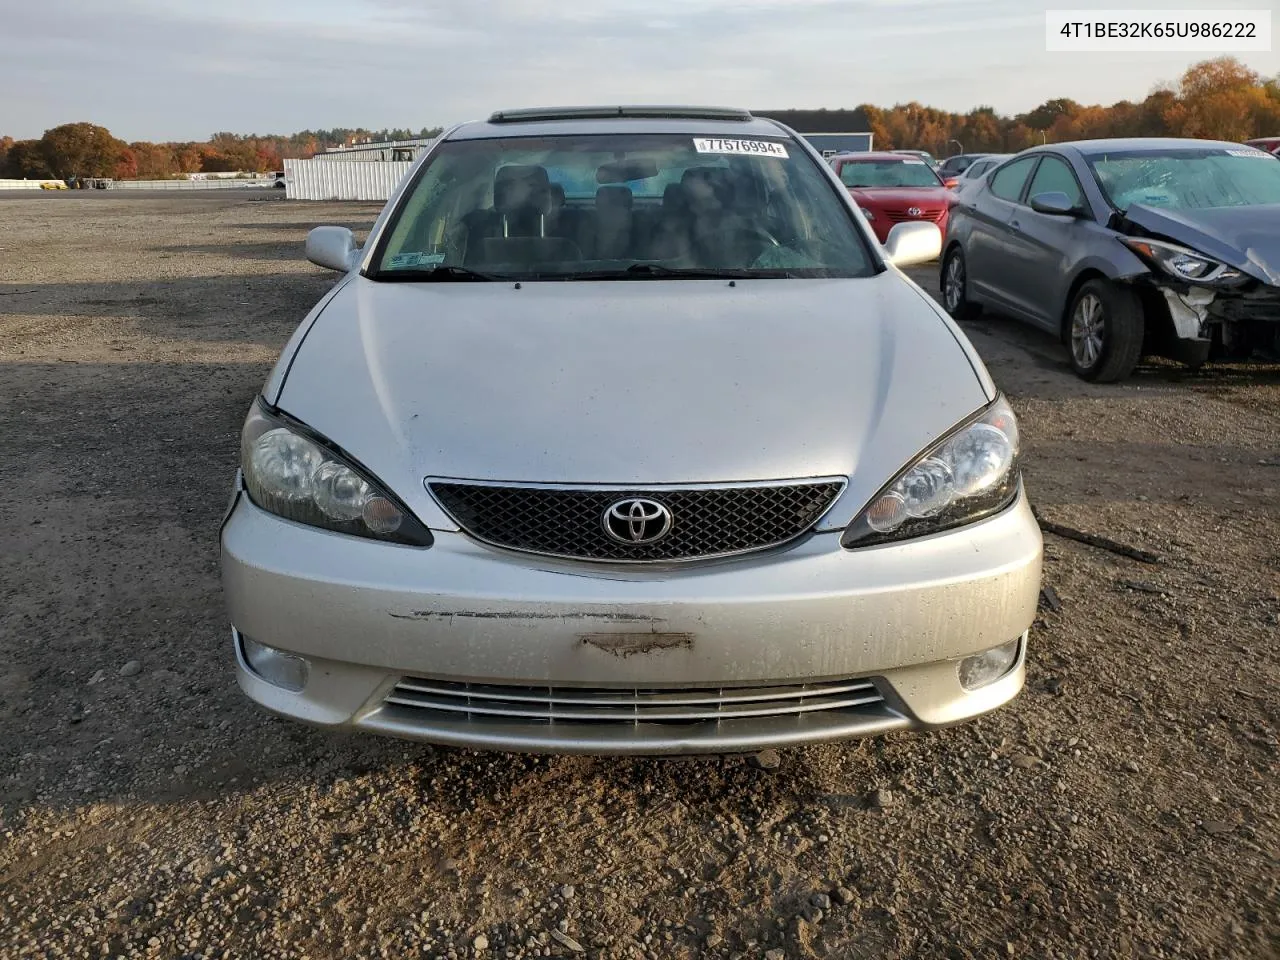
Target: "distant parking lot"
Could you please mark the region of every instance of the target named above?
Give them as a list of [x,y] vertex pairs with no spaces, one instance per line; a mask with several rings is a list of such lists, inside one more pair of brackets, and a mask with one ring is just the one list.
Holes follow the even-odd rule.
[[[292,329],[335,279],[301,259],[305,231],[323,222],[367,230],[378,205],[286,203],[267,190],[154,196],[108,191],[0,197],[0,739],[0,956],[303,957],[1032,957],[1264,957],[1280,942],[1274,853],[1280,840],[1280,367],[1214,364],[1193,375],[1168,362],[1143,364],[1127,383],[1098,387],[1075,378],[1059,343],[1027,327],[990,317],[964,327],[1018,412],[1024,434],[1027,487],[1047,526],[1044,603],[1030,642],[1028,689],[1008,708],[956,729],[785,752],[772,773],[735,758],[677,761],[489,756],[321,732],[264,716],[236,690],[217,574],[217,530],[236,463],[242,416]],[[936,267],[911,271],[934,294]]]

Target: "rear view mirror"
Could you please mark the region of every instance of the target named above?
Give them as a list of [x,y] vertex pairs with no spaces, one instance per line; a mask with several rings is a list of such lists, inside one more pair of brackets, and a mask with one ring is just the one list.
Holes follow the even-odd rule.
[[659,172],[656,162],[651,159],[630,159],[603,164],[597,168],[596,179],[598,184],[615,184],[647,179],[657,176]]
[[307,259],[316,265],[345,273],[354,267],[361,252],[350,229],[336,226],[320,226],[311,230],[306,238],[305,251]]
[[920,222],[898,223],[891,228],[884,246],[888,261],[898,267],[910,266],[928,262],[935,259],[940,255],[942,246],[942,235],[940,230],[935,224]]
[[1065,193],[1054,191],[1037,194],[1030,199],[1031,210],[1042,214],[1060,216],[1077,216],[1082,212]]

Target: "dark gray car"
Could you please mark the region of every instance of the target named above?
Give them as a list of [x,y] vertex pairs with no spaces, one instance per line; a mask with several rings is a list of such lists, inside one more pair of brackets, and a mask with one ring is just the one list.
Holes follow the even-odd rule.
[[987,158],[990,154],[982,153],[954,154],[939,163],[938,172],[944,176],[958,176],[964,173],[978,161]]
[[1232,357],[1280,354],[1280,161],[1265,152],[1237,143],[1175,139],[1092,140],[1038,147],[1017,155],[956,196],[944,245],[940,282],[947,308],[956,318],[969,319],[984,307],[1025,319],[1061,337],[1070,347],[1071,362],[1078,375],[1092,381],[1115,381],[1128,375],[1143,354],[1160,354],[1197,366],[1213,355]]

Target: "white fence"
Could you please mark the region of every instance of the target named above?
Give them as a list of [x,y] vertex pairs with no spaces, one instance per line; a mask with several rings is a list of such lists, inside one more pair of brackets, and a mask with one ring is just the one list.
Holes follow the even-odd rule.
[[295,160],[285,159],[286,198],[291,199],[316,200],[345,200],[386,201],[411,167],[413,162],[322,160]]
[[112,180],[109,185],[110,189],[123,190],[211,190],[255,188],[269,188],[274,184],[274,177],[249,179],[178,179],[156,180]]
[[7,190],[19,190],[28,189],[37,190],[41,189],[43,184],[48,183],[62,183],[62,181],[48,180],[6,179],[0,177],[0,191]]

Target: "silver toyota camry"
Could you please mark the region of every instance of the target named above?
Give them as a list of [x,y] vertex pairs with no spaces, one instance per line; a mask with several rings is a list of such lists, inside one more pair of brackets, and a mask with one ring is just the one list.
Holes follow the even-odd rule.
[[948,316],[897,268],[937,257],[941,239],[934,224],[900,223],[881,247],[834,173],[805,141],[780,124],[737,110],[609,107],[505,112],[449,130],[411,169],[360,248],[346,229],[320,226],[306,240],[309,259],[345,274],[300,325],[247,416],[232,501],[221,532],[221,561],[240,687],[265,708],[305,722],[477,748],[622,754],[730,752],[952,724],[1005,704],[1023,686],[1026,639],[1037,601],[1043,544],[1020,484],[1018,424],[973,349]]

